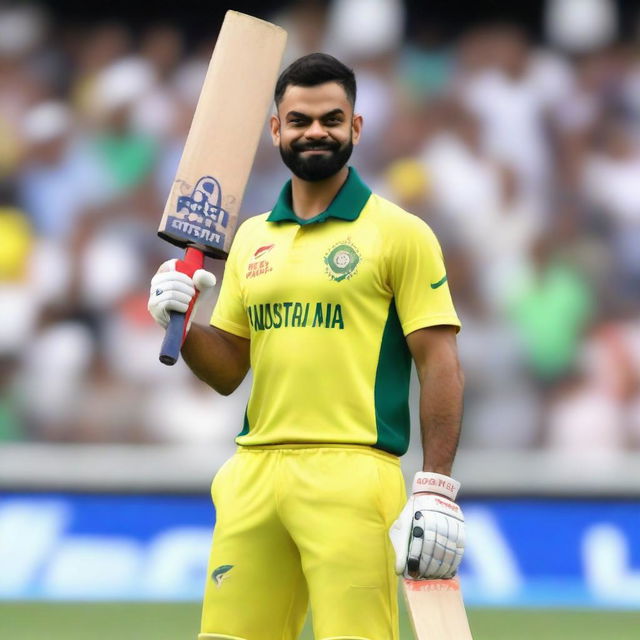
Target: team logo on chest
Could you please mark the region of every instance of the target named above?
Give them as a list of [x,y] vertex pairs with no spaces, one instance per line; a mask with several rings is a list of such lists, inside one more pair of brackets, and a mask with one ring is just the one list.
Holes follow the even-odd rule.
[[330,278],[337,282],[353,277],[357,272],[357,268],[361,259],[358,249],[348,240],[339,243],[333,246],[324,257],[325,269]]

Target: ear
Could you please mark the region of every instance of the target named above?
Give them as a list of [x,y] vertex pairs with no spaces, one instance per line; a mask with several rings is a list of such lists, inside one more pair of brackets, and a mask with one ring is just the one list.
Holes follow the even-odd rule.
[[278,115],[272,115],[270,119],[270,130],[272,141],[274,146],[279,146],[280,142],[280,121]]
[[352,141],[354,145],[357,145],[359,141],[361,135],[363,123],[363,119],[362,115],[358,114],[354,114],[352,121]]

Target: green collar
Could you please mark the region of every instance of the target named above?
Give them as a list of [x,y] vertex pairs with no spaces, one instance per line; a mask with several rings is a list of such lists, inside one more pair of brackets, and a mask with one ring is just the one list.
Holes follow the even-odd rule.
[[285,184],[276,203],[267,219],[270,222],[292,221],[302,225],[322,222],[331,217],[349,221],[353,221],[357,219],[369,198],[371,194],[371,190],[362,180],[354,168],[349,167],[349,173],[345,182],[327,209],[314,217],[309,219],[301,219],[293,212],[292,205],[291,179]]

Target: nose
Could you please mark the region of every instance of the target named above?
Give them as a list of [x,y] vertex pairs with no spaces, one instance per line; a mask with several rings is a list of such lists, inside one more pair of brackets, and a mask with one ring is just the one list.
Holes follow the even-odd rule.
[[318,120],[313,120],[305,132],[305,136],[306,138],[315,140],[325,138],[327,134],[326,130]]

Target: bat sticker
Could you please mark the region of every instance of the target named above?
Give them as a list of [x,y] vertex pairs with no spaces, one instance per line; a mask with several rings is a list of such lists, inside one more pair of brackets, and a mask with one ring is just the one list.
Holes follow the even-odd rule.
[[224,209],[222,205],[223,198],[220,183],[213,176],[204,176],[199,179],[190,195],[182,195],[177,198],[176,210],[175,214],[169,216],[168,225],[171,229],[173,234],[182,237],[186,240],[194,240],[221,247],[225,244],[225,232],[230,220],[229,212]]

